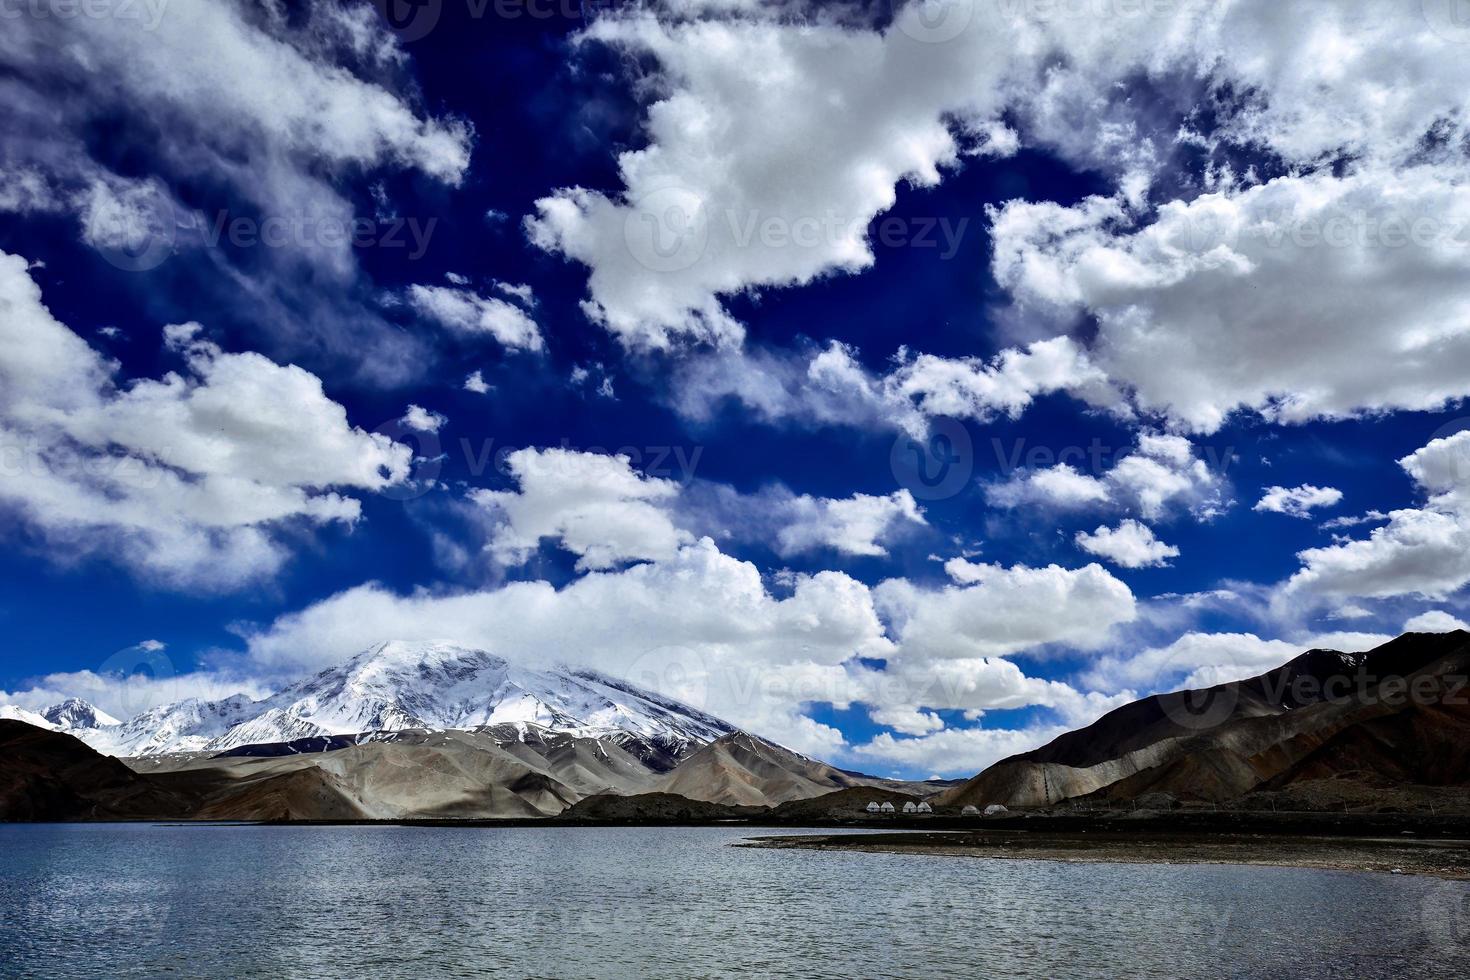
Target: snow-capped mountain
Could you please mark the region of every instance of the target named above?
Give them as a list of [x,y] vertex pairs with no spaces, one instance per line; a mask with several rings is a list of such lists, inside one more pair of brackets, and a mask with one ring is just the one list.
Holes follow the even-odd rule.
[[286,742],[304,738],[378,731],[469,729],[497,725],[527,725],[594,738],[634,735],[666,745],[704,744],[736,730],[732,726],[692,707],[591,670],[562,667],[535,669],[518,666],[490,653],[443,643],[389,641],[373,647],[343,664],[324,671],[257,703],[240,696],[217,702],[185,701],[156,708],[124,723],[71,732],[100,751],[120,757],[190,751],[220,751],[251,744]]
[[68,732],[100,752],[115,756],[141,756],[180,752],[206,751],[211,743],[254,715],[257,704],[243,694],[221,700],[209,702],[193,698],[153,708],[125,722],[89,729],[77,729]]
[[65,731],[94,729],[99,727],[120,725],[119,720],[84,700],[77,698],[71,698],[42,712],[42,716],[53,725]]
[[18,721],[38,727],[49,729],[55,729],[54,725],[41,715],[18,706],[6,704],[0,706],[0,720]]

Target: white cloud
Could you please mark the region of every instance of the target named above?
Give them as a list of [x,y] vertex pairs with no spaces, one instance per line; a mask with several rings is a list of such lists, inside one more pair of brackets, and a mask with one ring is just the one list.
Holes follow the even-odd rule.
[[444,415],[424,408],[416,404],[410,404],[400,423],[408,430],[420,432],[437,433],[448,420]]
[[675,525],[666,510],[680,490],[674,481],[650,478],[634,471],[627,456],[608,456],[557,449],[521,449],[507,456],[506,464],[519,489],[514,491],[475,490],[469,496],[497,522],[488,547],[499,561],[519,565],[533,555],[543,539],[552,538],[578,557],[578,569],[605,569],[628,561],[668,559],[693,538]]
[[790,503],[790,513],[781,518],[788,523],[778,531],[777,540],[779,552],[788,555],[828,547],[844,554],[863,556],[887,556],[887,551],[879,542],[906,524],[925,525],[922,512],[907,489],[883,497],[858,494],[846,499],[815,498],[805,495],[793,498]]
[[1158,567],[1167,565],[1169,559],[1180,555],[1179,549],[1158,540],[1151,529],[1136,521],[1129,519],[1123,521],[1115,530],[1102,525],[1092,533],[1078,532],[1075,539],[1078,547],[1091,554],[1103,557],[1124,568]]
[[860,759],[893,764],[908,769],[928,770],[950,777],[970,776],[982,771],[1002,759],[1038,748],[1069,730],[1066,726],[1049,726],[1021,730],[974,728],[953,728],[931,733],[915,738],[900,738],[888,733],[880,733],[867,743],[854,747],[852,754]]
[[1096,199],[1073,208],[1014,202],[995,214],[995,274],[1025,307],[1057,311],[1064,319],[1081,310],[1097,318],[1098,332],[1088,356],[1113,381],[1130,390],[1138,406],[1198,432],[1211,433],[1234,411],[1247,410],[1286,423],[1400,409],[1435,409],[1470,392],[1470,285],[1470,251],[1458,233],[1470,223],[1470,189],[1459,169],[1427,165],[1401,171],[1361,170],[1340,177],[1329,174],[1279,178],[1263,185],[1163,204],[1154,223],[1128,231],[1138,219],[1117,202]]
[[487,334],[509,349],[540,351],[544,342],[538,325],[518,307],[497,297],[483,297],[469,290],[438,286],[413,285],[409,291],[409,300],[421,314],[467,338]]
[[1343,498],[1342,492],[1335,488],[1303,485],[1295,488],[1276,486],[1269,487],[1253,509],[1258,512],[1274,512],[1300,518],[1310,518],[1312,510],[1322,507],[1330,507],[1340,503]]
[[969,564],[964,568],[966,585],[926,591],[901,578],[885,581],[874,592],[898,644],[897,657],[930,660],[1000,657],[1049,643],[1092,649],[1106,642],[1111,627],[1136,618],[1135,600],[1127,586],[1095,563],[1074,571],[1054,565],[1043,568]]
[[925,735],[946,728],[944,721],[935,713],[904,707],[892,708],[878,708],[871,711],[870,716],[875,723],[892,729],[904,735]]
[[532,287],[527,284],[519,284],[504,282],[497,282],[494,287],[500,292],[515,299],[526,308],[530,308],[536,306],[536,301]]
[[1299,552],[1302,568],[1286,582],[1281,601],[1297,601],[1311,597],[1337,600],[1415,595],[1438,601],[1470,583],[1470,488],[1470,432],[1461,432],[1433,441],[1398,462],[1429,497],[1422,507],[1391,511],[1387,524],[1372,531],[1368,537]]
[[[646,144],[619,157],[623,188],[616,196],[570,187],[540,201],[527,227],[534,241],[590,267],[588,310],[628,345],[664,347],[682,336],[733,344],[743,335],[721,298],[867,268],[875,259],[865,233],[869,220],[891,207],[899,184],[934,185],[969,152],[1015,152],[1018,133],[999,124],[1012,117],[1026,141],[1117,177],[1124,202],[1138,210],[1180,134],[1172,113],[1206,105],[1217,122],[1203,146],[1262,149],[1294,168],[1347,159],[1349,171],[1387,170],[1424,157],[1449,157],[1464,124],[1469,77],[1453,26],[1438,30],[1416,6],[1345,2],[1287,18],[1269,0],[1145,9],[1102,4],[1052,9],[955,2],[903,5],[883,32],[838,24],[838,15],[788,19],[702,8],[659,19],[647,9],[600,18],[581,39],[610,46],[647,69]],[[1342,373],[1343,357],[1317,369],[1295,357],[1230,374],[1202,330],[1214,309],[1206,282],[1173,290],[1178,299],[1157,312],[1172,279],[1195,275],[1184,260],[1150,276],[1146,259],[1080,275],[1049,262],[1037,246],[998,264],[1038,285],[1088,299],[1104,320],[1106,352],[1147,403],[1162,406],[1206,429],[1234,405],[1311,392],[1290,411],[1332,410],[1363,393],[1275,384]],[[1220,287],[1218,347],[1235,348],[1228,335],[1258,331],[1249,297],[1264,294],[1243,264],[1236,263],[1216,275],[1240,280]],[[1176,382],[1162,377],[1169,331],[1148,332],[1148,322],[1170,322],[1176,311],[1189,315],[1188,331],[1199,347]],[[1207,184],[1229,190],[1243,184],[1226,159],[1211,161]],[[1343,295],[1367,298],[1396,279],[1388,270]],[[1302,327],[1286,320],[1285,332],[1303,338],[1332,317],[1324,309]],[[1333,298],[1331,283],[1301,291],[1301,308]],[[1047,233],[1064,235],[1071,209],[1052,207]],[[1315,270],[1288,259],[1280,274],[1310,283]],[[1135,297],[1102,295],[1116,280],[1137,286]],[[1387,296],[1352,319],[1356,325],[1395,303]],[[1121,323],[1130,297],[1140,300],[1134,326]],[[1162,232],[1185,207],[1163,212]],[[1438,377],[1464,376],[1446,366]],[[1240,330],[1232,314],[1249,315]]]
[[[1067,461],[1039,469],[1019,469],[1009,478],[986,488],[987,501],[996,506],[1010,509],[1039,505],[1063,509],[1127,508],[1152,521],[1162,518],[1171,506],[1184,505],[1201,518],[1211,517],[1225,506],[1225,482],[1204,459],[1197,458],[1189,441],[1179,436],[1141,433],[1135,450],[1121,454],[1113,466],[1097,476],[1081,473]],[[1079,448],[1075,453],[1080,458],[1086,453]]]
[[1462,620],[1443,610],[1430,610],[1415,616],[1404,624],[1403,631],[1408,632],[1442,633],[1460,630],[1470,630],[1469,626]]
[[241,693],[255,701],[269,696],[275,689],[251,678],[209,671],[194,671],[155,677],[139,673],[129,674],[82,670],[49,674],[32,680],[30,688],[12,693],[0,691],[0,703],[10,702],[38,711],[57,704],[69,698],[81,698],[115,718],[126,720],[152,708],[192,698],[208,701],[221,700]]
[[467,377],[463,385],[464,390],[478,394],[486,394],[493,389],[485,380],[481,371],[477,369]]
[[360,503],[336,491],[343,489],[379,490],[406,478],[411,453],[387,438],[352,427],[343,408],[325,395],[320,379],[298,368],[280,366],[254,353],[230,354],[200,337],[198,325],[170,326],[165,332],[171,352],[183,359],[186,371],[122,384],[117,369],[49,313],[23,259],[0,252],[0,437],[9,464],[0,469],[0,501],[42,532],[61,555],[102,552],[167,585],[232,588],[273,573],[288,555],[272,530],[288,522],[315,524],[357,521]]

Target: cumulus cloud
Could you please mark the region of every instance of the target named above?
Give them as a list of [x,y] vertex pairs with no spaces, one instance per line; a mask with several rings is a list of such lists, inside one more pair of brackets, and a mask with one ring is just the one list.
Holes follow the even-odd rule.
[[318,378],[300,368],[280,366],[257,354],[230,354],[202,337],[198,324],[171,326],[166,331],[167,346],[185,367],[158,380],[117,378],[118,368],[51,315],[22,258],[0,253],[0,438],[10,463],[0,470],[0,502],[46,536],[62,553],[108,553],[147,577],[175,587],[233,588],[272,574],[289,556],[274,530],[291,523],[313,525],[357,521],[361,504],[339,490],[379,490],[406,478],[411,453],[386,437],[352,427],[343,408],[327,397]]
[[781,519],[789,522],[777,532],[778,549],[784,554],[794,554],[821,548],[830,548],[845,554],[863,556],[886,556],[888,551],[878,542],[904,523],[924,525],[923,513],[908,490],[901,490],[884,497],[858,494],[846,499],[815,498],[805,495],[793,498],[789,504],[789,515]]
[[1274,512],[1300,518],[1310,518],[1312,510],[1323,507],[1330,507],[1340,503],[1344,495],[1337,488],[1303,485],[1293,488],[1270,486],[1252,510],[1259,512]]
[[1128,587],[1096,563],[1074,571],[1054,565],[1043,568],[968,564],[963,569],[964,584],[929,591],[902,579],[887,580],[876,587],[875,596],[898,642],[897,657],[926,661],[1004,656],[1046,644],[1062,644],[1086,649],[1103,645],[1112,626],[1131,621],[1137,616],[1134,597]]
[[1390,511],[1387,524],[1372,531],[1366,539],[1345,540],[1330,546],[1305,550],[1297,554],[1303,567],[1286,582],[1283,600],[1375,598],[1415,594],[1433,600],[1443,599],[1470,582],[1470,481],[1470,430],[1435,440],[1398,462],[1428,497],[1423,506]]
[[[874,262],[866,226],[894,203],[899,184],[932,186],[967,153],[1012,152],[1019,140],[1001,118],[1019,118],[1022,138],[1118,176],[1125,202],[1140,205],[1179,128],[1150,124],[1133,106],[1128,83],[1150,82],[1207,106],[1218,119],[1211,141],[1266,149],[1291,165],[1343,158],[1367,167],[1398,165],[1422,153],[1426,134],[1460,132],[1468,79],[1451,31],[1435,31],[1419,11],[1358,3],[1320,5],[1282,31],[1278,10],[1265,0],[1218,6],[1179,4],[1166,10],[1097,5],[1061,12],[956,1],[939,5],[904,4],[884,32],[821,17],[803,20],[706,10],[661,18],[647,9],[598,19],[580,38],[631,55],[655,74],[645,120],[647,144],[619,156],[622,191],[614,195],[569,187],[541,200],[527,226],[533,241],[589,267],[589,313],[630,346],[666,347],[681,337],[733,344],[744,334],[721,298],[755,289],[804,284],[824,274],[862,271]],[[1038,260],[1035,278],[1068,279]],[[863,105],[860,117],[830,107]]]
[[1069,730],[1066,726],[1053,725],[1028,729],[956,728],[930,733],[914,738],[897,737],[887,732],[880,733],[868,742],[854,748],[853,755],[870,763],[880,763],[935,772],[946,777],[964,777],[973,775],[1006,758],[1041,747]]
[[422,432],[437,433],[448,420],[444,415],[424,408],[416,404],[410,404],[400,423],[408,430]]
[[1122,454],[1110,469],[1095,476],[1082,473],[1067,461],[1039,469],[1019,469],[1008,478],[985,488],[988,501],[995,506],[1012,509],[1033,506],[1072,509],[1122,508],[1134,511],[1149,521],[1161,520],[1172,505],[1185,506],[1202,519],[1216,515],[1225,505],[1225,482],[1204,459],[1198,458],[1191,443],[1183,437],[1142,432],[1135,450]]
[[420,314],[464,337],[489,336],[508,349],[538,351],[545,346],[539,327],[521,308],[498,297],[484,297],[466,289],[438,286],[413,285],[409,291],[410,302]]
[[826,550],[847,556],[886,557],[885,543],[925,523],[921,509],[906,489],[884,496],[861,494],[835,499],[796,494],[777,484],[747,495],[726,485],[702,481],[679,482],[646,476],[634,469],[629,458],[561,449],[522,449],[507,457],[506,464],[519,489],[512,491],[474,490],[469,496],[491,519],[489,551],[501,562],[520,565],[534,553],[542,540],[552,540],[579,557],[579,569],[606,568],[629,561],[664,559],[697,537],[759,542],[785,557]]
[[1079,532],[1075,539],[1077,546],[1088,553],[1105,558],[1124,568],[1157,567],[1167,565],[1169,559],[1179,556],[1180,550],[1157,539],[1150,528],[1130,518],[1122,522],[1117,528],[1099,527],[1092,533]]
[[1413,617],[1405,623],[1403,628],[1404,632],[1442,633],[1470,629],[1464,621],[1443,610],[1429,610]]
[[506,464],[519,489],[512,491],[475,490],[469,497],[496,522],[488,547],[499,561],[521,564],[535,552],[543,539],[554,539],[577,556],[579,569],[605,569],[629,561],[671,558],[692,537],[674,525],[666,509],[680,491],[674,481],[650,478],[634,470],[627,456],[609,456],[558,449],[521,449],[507,456]]
[[1470,362],[1470,293],[1465,285],[1470,253],[1459,232],[1470,223],[1470,191],[1459,168],[1425,164],[1411,169],[1281,177],[1259,186],[1164,203],[1151,223],[1133,229],[1139,219],[1114,199],[1094,199],[1075,207],[1013,202],[994,215],[995,274],[1023,306],[1070,315],[1085,311],[1099,322],[1088,356],[1112,381],[1130,391],[1139,407],[1197,432],[1212,433],[1235,411],[1251,411],[1286,424],[1401,409],[1429,410],[1470,393],[1465,380]]

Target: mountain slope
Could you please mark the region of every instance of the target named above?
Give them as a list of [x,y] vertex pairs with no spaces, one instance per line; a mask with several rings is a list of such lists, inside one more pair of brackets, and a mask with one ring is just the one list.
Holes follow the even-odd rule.
[[725,804],[771,806],[789,801],[823,795],[832,791],[871,782],[740,731],[719,739],[693,753],[654,787],[656,792],[675,794],[692,800]]
[[[1444,634],[1408,634],[1363,655],[1315,650],[1258,677],[1201,690],[1149,697],[1111,712],[1088,727],[1063,735],[1042,748],[1000,762],[940,798],[945,805],[1040,806],[1094,794],[1111,799],[1134,799],[1147,793],[1165,793],[1180,799],[1225,801],[1256,790],[1278,788],[1311,778],[1433,785],[1470,784],[1470,764],[1463,741],[1470,730],[1470,697],[1454,685],[1470,672],[1470,633]],[[1419,684],[1426,697],[1391,696]]]
[[176,817],[192,809],[187,800],[134,773],[121,762],[98,753],[70,735],[11,720],[0,721],[0,820],[20,821],[114,820]]

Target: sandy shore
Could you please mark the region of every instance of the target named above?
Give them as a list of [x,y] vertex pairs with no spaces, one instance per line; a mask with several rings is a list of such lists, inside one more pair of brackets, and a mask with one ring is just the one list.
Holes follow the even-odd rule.
[[756,848],[822,850],[923,854],[976,858],[1112,863],[1261,865],[1423,875],[1470,881],[1470,841],[1414,838],[1363,838],[1257,835],[1158,835],[1102,831],[1073,833],[1013,831],[982,831],[758,837],[735,845]]

